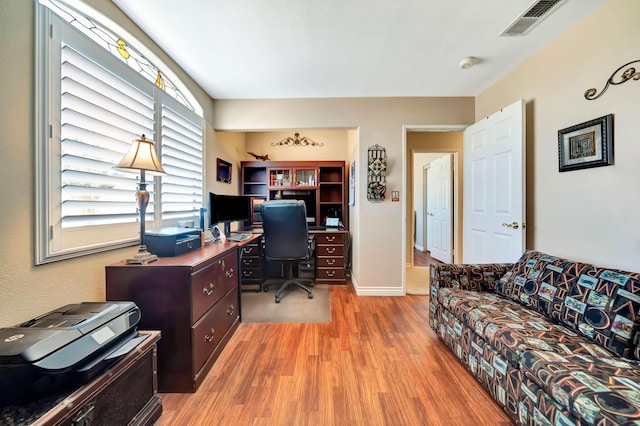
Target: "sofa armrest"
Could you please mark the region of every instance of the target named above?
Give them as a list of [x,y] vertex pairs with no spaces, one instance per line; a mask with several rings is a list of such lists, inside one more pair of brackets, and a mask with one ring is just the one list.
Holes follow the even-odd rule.
[[507,272],[512,269],[514,263],[492,263],[488,264],[430,264],[430,283],[432,295],[437,294],[437,288],[447,287],[464,290],[477,291],[493,292],[495,288],[495,283]]

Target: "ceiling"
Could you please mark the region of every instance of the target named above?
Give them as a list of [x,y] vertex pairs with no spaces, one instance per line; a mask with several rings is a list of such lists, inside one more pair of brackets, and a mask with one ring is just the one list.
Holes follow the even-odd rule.
[[[501,33],[537,0],[199,0],[112,0],[196,81],[214,99],[372,97],[475,96],[600,6],[607,0],[568,0],[526,35],[517,37],[499,37]],[[458,63],[467,56],[477,57],[480,62],[468,69],[460,69]]]

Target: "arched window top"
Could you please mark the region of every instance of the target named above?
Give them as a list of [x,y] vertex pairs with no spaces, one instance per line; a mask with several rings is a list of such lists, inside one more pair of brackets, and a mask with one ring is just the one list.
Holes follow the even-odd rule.
[[125,37],[121,37],[79,12],[56,0],[40,0],[40,2],[103,48],[155,85],[194,112],[201,115],[202,111],[200,106],[189,100],[192,96],[188,96],[171,81],[161,70],[127,42]]

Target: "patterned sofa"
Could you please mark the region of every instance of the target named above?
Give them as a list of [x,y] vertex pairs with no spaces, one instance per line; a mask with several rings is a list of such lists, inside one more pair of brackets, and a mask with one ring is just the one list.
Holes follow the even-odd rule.
[[475,376],[515,422],[526,425],[600,425],[629,424],[640,425],[640,352],[637,345],[640,308],[640,274],[604,268],[560,258],[536,251],[528,251],[514,264],[458,265],[447,264],[431,265],[430,326]]

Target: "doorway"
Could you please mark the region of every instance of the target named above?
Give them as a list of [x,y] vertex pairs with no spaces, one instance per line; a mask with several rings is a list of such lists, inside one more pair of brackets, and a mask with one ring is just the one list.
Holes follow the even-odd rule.
[[[431,163],[434,159],[441,158],[448,154],[452,154],[453,181],[451,198],[452,218],[450,225],[452,262],[458,261],[459,255],[461,228],[461,175],[463,136],[463,131],[468,126],[406,126],[404,130],[404,156],[406,172],[404,186],[407,190],[406,201],[403,206],[405,210],[406,224],[405,240],[403,257],[405,261],[404,280],[406,294],[428,294],[429,290],[428,277],[428,263],[435,261],[427,250],[426,240],[429,232],[425,229],[427,213],[425,206],[425,200],[428,196],[425,185],[425,166]],[[421,259],[421,265],[416,265],[415,258]]]

